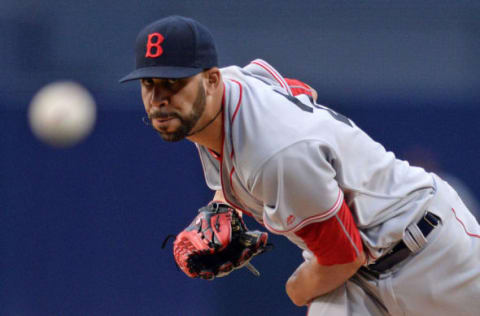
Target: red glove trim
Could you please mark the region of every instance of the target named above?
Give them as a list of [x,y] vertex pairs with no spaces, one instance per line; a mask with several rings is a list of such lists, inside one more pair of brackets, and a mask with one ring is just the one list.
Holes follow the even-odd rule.
[[317,259],[319,264],[326,265],[343,264],[353,262],[363,250],[363,247],[360,235],[349,208],[344,200],[343,203],[336,215],[327,220],[310,224],[295,232],[306,244],[309,249],[313,252]]

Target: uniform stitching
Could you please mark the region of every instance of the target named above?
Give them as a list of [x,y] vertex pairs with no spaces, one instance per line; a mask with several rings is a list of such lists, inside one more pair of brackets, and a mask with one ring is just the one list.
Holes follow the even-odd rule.
[[[224,155],[223,148],[225,145],[225,130],[223,135],[222,150],[222,160],[220,163],[220,179],[222,187],[222,192],[224,187],[223,182],[223,163]],[[235,208],[252,217],[254,217],[252,213],[239,206],[234,203],[233,203],[228,199],[226,194],[224,194],[224,196],[225,200]],[[230,80],[238,84],[240,88],[240,95],[239,100],[236,106],[236,110],[239,108],[242,97],[241,99],[242,85],[238,81],[232,80]],[[233,185],[231,181],[233,173],[235,169],[232,165],[232,169],[230,171],[230,179],[232,191],[234,192]],[[236,111],[235,111],[230,124],[230,138],[231,138],[232,133],[231,129],[233,124],[233,119],[235,115]],[[224,113],[226,112],[225,91],[224,89],[224,98],[222,102],[223,102],[224,108]],[[232,153],[233,155],[234,150],[232,139],[230,139],[231,145],[232,149]],[[233,156],[232,154],[230,160],[231,160],[233,165],[233,157]]]
[[250,63],[255,64],[261,67],[271,74],[280,84],[290,95],[292,94],[290,89],[288,85],[283,79],[283,75],[282,77],[274,68],[264,61],[262,60],[255,60]]
[[339,223],[342,228],[343,231],[351,243],[354,248],[355,252],[357,256],[357,258],[360,254],[360,253],[356,245],[351,236],[346,229],[343,223],[339,217],[337,213],[335,216],[335,217]]

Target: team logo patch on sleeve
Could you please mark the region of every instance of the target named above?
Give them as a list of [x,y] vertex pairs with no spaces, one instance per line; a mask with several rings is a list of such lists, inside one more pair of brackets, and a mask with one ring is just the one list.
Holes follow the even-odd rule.
[[295,219],[296,219],[294,215],[293,216],[292,214],[288,216],[286,222],[288,226],[292,225],[295,221]]

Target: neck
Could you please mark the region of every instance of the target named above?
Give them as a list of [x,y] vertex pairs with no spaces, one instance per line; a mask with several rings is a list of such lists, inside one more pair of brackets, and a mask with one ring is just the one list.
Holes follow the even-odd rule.
[[207,147],[217,153],[221,153],[222,149],[223,117],[221,113],[223,104],[222,104],[224,85],[222,81],[221,85],[210,98],[207,98],[207,102],[204,114],[202,118],[196,125],[202,126],[206,125],[206,127],[187,137],[187,139],[200,145]]

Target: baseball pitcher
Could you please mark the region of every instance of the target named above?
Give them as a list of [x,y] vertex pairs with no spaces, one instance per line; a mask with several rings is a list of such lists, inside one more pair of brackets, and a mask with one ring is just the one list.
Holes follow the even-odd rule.
[[197,145],[207,185],[216,192],[212,203],[200,209],[190,225],[176,237],[173,257],[187,276],[208,279],[227,275],[238,268],[249,265],[250,260],[268,248],[266,232],[248,230],[242,219],[242,214],[251,216],[272,233],[285,236],[301,249],[305,260],[286,282],[286,290],[293,303],[300,306],[309,305],[309,315],[477,315],[480,308],[480,226],[453,189],[436,175],[398,159],[363,131],[349,118],[316,102],[316,92],[301,81],[286,78],[264,60],[256,59],[244,67],[232,66],[219,69],[214,41],[208,30],[195,20],[172,15],[146,26],[136,38],[136,69],[121,81],[140,79],[144,106],[152,126],[165,141],[177,141],[186,138]]

